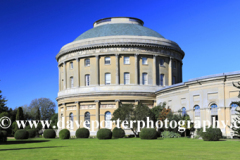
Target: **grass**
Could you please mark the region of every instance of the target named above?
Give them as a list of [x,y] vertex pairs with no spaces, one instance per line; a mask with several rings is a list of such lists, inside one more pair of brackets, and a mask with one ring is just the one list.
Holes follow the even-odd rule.
[[213,142],[186,138],[147,140],[142,140],[138,138],[110,139],[112,140],[84,139],[71,139],[67,140],[38,138],[22,141],[17,141],[10,138],[6,144],[0,144],[0,159],[35,159],[33,160],[42,159],[98,159],[136,159],[209,159],[239,159],[240,149],[240,144],[239,140],[225,140]]

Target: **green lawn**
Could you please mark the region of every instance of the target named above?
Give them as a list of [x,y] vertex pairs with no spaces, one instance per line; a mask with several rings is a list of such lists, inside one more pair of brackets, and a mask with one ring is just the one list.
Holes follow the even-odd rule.
[[33,160],[42,159],[105,159],[119,159],[123,160],[128,159],[200,159],[240,159],[240,142],[237,140],[233,140],[210,142],[200,140],[184,138],[174,139],[142,140],[138,138],[110,139],[112,140],[84,139],[71,139],[67,140],[38,138],[24,141],[8,140],[7,144],[0,144],[0,159],[4,160],[7,159],[35,159]]

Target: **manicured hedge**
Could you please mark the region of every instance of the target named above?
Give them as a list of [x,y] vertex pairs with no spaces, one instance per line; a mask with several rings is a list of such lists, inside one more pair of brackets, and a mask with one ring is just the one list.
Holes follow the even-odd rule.
[[36,136],[36,130],[34,129],[28,129],[27,131],[29,135],[28,138],[35,138]]
[[102,128],[104,129],[99,129],[97,133],[97,138],[100,139],[111,139],[112,137],[112,133],[110,129]]
[[28,132],[25,130],[23,129],[19,129],[21,130],[17,130],[14,135],[15,139],[19,140],[20,139],[28,139]]
[[44,133],[43,134],[44,138],[55,138],[56,136],[56,132],[52,129],[45,129]]
[[156,129],[152,128],[143,128],[140,133],[140,138],[143,139],[157,139],[157,133]]
[[112,132],[112,136],[115,138],[121,138],[125,137],[125,131],[121,128],[119,128],[115,127]]
[[161,133],[163,139],[164,138],[179,138],[182,136],[178,133],[167,131],[165,131]]
[[76,134],[75,132],[76,138],[89,138],[90,134],[89,130],[86,128],[79,128],[78,130],[77,128]]
[[0,142],[6,142],[7,140],[7,131],[0,130]]
[[222,133],[220,129],[219,128],[215,128],[209,127],[211,128],[207,128],[206,131],[207,132],[203,132],[199,133],[202,135],[200,135],[203,139],[205,141],[219,141],[220,138],[222,138]]
[[70,131],[67,129],[62,129],[59,133],[59,138],[62,139],[69,139],[70,137]]

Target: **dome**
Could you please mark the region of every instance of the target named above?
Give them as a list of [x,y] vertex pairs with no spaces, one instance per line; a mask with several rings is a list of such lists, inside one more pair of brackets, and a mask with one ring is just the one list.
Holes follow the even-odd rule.
[[164,38],[164,37],[155,31],[146,27],[143,26],[143,21],[139,19],[135,18],[125,17],[116,17],[112,18],[109,18],[101,19],[95,22],[94,24],[94,28],[91,29],[85,32],[79,36],[73,41],[76,41],[91,38],[101,37],[108,36],[119,36],[123,35],[134,36],[148,36],[153,37]]

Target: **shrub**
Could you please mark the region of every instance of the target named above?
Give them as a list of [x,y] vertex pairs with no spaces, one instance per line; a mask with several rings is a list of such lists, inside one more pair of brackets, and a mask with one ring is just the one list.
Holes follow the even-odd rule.
[[115,138],[121,138],[125,137],[125,131],[121,128],[115,127],[112,132],[112,136]]
[[86,128],[79,128],[78,130],[77,128],[76,134],[75,132],[76,138],[89,138],[90,134],[89,130]]
[[157,139],[157,133],[156,129],[152,128],[143,128],[140,133],[140,138],[143,139]]
[[28,139],[28,132],[26,130],[22,129],[18,130],[17,130],[14,135],[15,139],[18,139],[16,140],[21,139]]
[[100,139],[111,139],[112,137],[112,133],[110,129],[102,128],[104,129],[99,129],[97,133],[97,138]]
[[36,136],[36,130],[34,129],[28,129],[27,131],[29,135],[28,138],[35,138]]
[[70,131],[67,129],[62,129],[59,133],[59,138],[62,139],[69,139],[70,137]]
[[162,134],[162,138],[178,138],[182,136],[178,133],[167,131],[165,131],[160,134]]
[[44,134],[43,132],[43,137],[46,138],[55,138],[56,136],[56,132],[52,129],[45,129]]
[[0,142],[6,142],[7,140],[7,131],[1,130],[0,131]]
[[220,129],[219,128],[215,128],[209,127],[211,128],[207,128],[206,131],[207,132],[203,132],[201,133],[201,137],[202,137],[204,141],[219,141],[220,138],[222,138],[222,133]]

